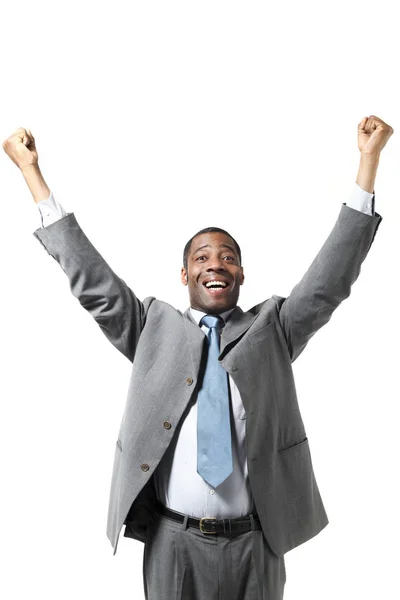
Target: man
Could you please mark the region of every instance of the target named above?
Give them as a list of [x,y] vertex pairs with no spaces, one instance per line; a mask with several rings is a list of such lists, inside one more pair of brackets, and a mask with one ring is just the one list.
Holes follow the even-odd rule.
[[69,278],[71,290],[114,346],[133,363],[126,405],[116,445],[107,530],[115,554],[121,529],[125,525],[124,535],[144,542],[143,574],[145,594],[150,600],[173,599],[282,600],[286,578],[284,554],[318,534],[328,522],[313,471],[308,439],[298,405],[291,365],[303,350],[312,336],[330,319],[333,312],[349,294],[383,217],[374,211],[374,184],[381,151],[394,130],[374,115],[363,118],[358,127],[358,145],[361,155],[356,188],[348,204],[343,203],[336,225],[303,278],[286,298],[275,295],[244,313],[237,304],[244,277],[240,248],[235,239],[222,229],[210,228],[194,234],[185,247],[181,281],[189,289],[190,308],[183,313],[151,296],[140,301],[122,279],[114,273],[82,231],[73,213],[67,214],[52,195],[41,174],[34,139],[30,131],[20,128],[2,144],[5,151],[21,170],[42,216],[42,227],[33,233],[56,260]]

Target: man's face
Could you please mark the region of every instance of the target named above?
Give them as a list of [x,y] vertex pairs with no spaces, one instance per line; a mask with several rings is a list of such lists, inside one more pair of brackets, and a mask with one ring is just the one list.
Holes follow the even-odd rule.
[[237,305],[241,285],[244,281],[243,269],[240,265],[239,256],[231,238],[225,234],[216,232],[197,235],[192,241],[188,259],[188,268],[181,268],[181,282],[189,287],[190,307],[209,314],[217,314],[233,308]]

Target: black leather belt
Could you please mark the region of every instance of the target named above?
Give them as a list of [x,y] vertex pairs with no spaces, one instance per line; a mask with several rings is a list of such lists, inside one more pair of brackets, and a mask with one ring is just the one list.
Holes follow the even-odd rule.
[[[246,532],[251,530],[251,521],[250,514],[246,516],[232,519],[228,518],[218,520],[213,517],[202,517],[200,519],[188,516],[187,520],[187,525],[200,530],[205,534],[218,534],[216,533],[226,534],[232,532]],[[185,519],[185,515],[181,513],[172,510],[165,506],[157,500],[156,503],[156,508],[157,512],[178,522],[183,523]],[[256,529],[261,529],[259,518],[257,514],[252,514],[254,521],[254,525]]]

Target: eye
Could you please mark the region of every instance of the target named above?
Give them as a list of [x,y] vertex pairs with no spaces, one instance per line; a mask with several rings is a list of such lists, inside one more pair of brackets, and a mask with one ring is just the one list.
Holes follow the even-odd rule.
[[227,260],[231,262],[238,263],[238,261],[236,257],[235,256],[227,255],[222,258],[225,260]]
[[207,258],[204,256],[200,256],[196,258],[196,262],[197,261],[203,258]]

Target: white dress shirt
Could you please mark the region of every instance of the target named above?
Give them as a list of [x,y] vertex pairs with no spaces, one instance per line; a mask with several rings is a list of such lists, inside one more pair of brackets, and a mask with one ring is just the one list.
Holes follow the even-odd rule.
[[[178,430],[154,474],[157,495],[161,502],[176,511],[196,517],[211,516],[218,518],[232,518],[248,515],[253,509],[253,500],[248,477],[245,436],[246,430],[246,413],[237,387],[229,374],[231,413],[232,453],[233,472],[216,488],[206,482],[197,472],[197,403],[196,399],[189,404],[187,415],[182,420]],[[192,316],[198,323],[206,313],[190,308]],[[234,309],[219,314],[226,322]],[[202,329],[207,335],[208,327],[202,324]]]
[[[228,375],[230,393],[231,413],[232,450],[233,472],[216,488],[207,483],[197,472],[197,403],[195,399],[190,402],[171,442],[154,473],[154,480],[157,496],[162,503],[173,510],[196,517],[234,518],[247,515],[254,510],[253,498],[249,484],[246,450],[246,413],[237,387],[230,375]],[[38,203],[41,219],[41,228],[45,227],[68,214],[50,191],[49,198]],[[366,192],[356,183],[346,206],[374,216],[374,193]],[[206,313],[190,308],[192,316],[198,323]],[[233,309],[220,314],[226,323]],[[203,324],[202,329],[207,333],[208,327]]]

